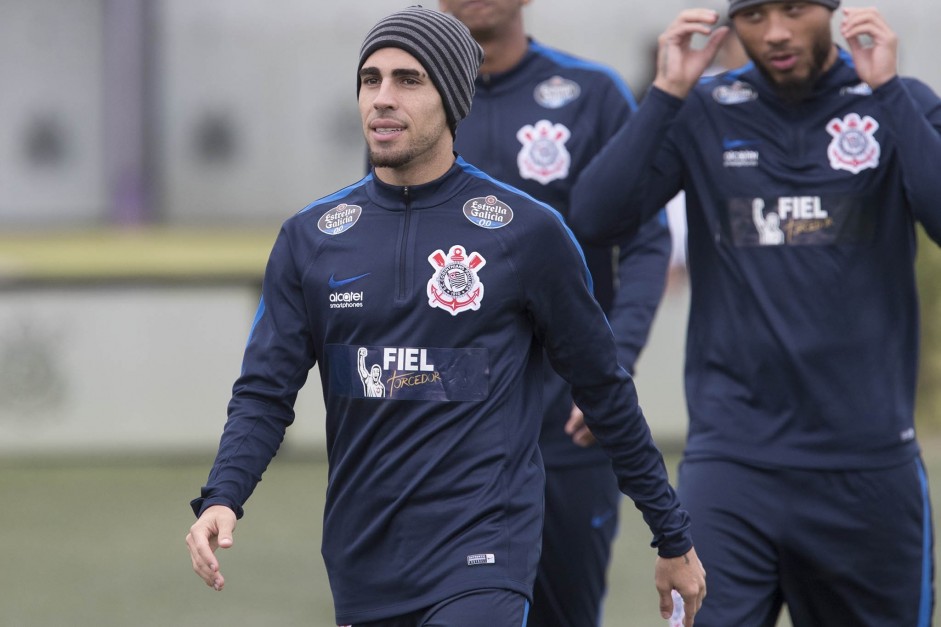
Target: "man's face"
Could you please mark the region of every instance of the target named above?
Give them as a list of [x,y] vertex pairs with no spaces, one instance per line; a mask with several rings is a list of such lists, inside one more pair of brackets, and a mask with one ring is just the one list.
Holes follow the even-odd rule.
[[449,159],[451,153],[450,142],[451,138],[441,97],[427,72],[418,60],[410,54],[398,48],[381,48],[367,58],[360,72],[359,107],[371,163],[378,168],[404,169],[422,166],[444,156]]
[[502,30],[515,21],[521,19],[522,7],[529,4],[530,0],[439,0],[439,9],[451,14],[466,25],[475,39],[479,42],[484,42],[497,37]]
[[735,29],[748,55],[755,63],[758,68],[776,87],[780,95],[785,99],[799,100],[809,94],[815,81],[835,60],[837,53],[832,41],[831,30],[831,11],[822,5],[808,2],[768,2],[739,11],[732,19]]

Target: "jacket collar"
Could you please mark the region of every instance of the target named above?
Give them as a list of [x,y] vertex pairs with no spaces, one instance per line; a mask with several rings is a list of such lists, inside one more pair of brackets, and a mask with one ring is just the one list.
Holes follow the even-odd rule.
[[437,179],[423,184],[411,186],[401,186],[391,185],[383,182],[376,177],[373,169],[368,176],[366,190],[370,200],[385,209],[396,211],[402,211],[406,209],[406,202],[411,209],[423,209],[438,206],[447,202],[462,191],[468,185],[468,180],[464,173],[468,165],[459,155],[446,173]]

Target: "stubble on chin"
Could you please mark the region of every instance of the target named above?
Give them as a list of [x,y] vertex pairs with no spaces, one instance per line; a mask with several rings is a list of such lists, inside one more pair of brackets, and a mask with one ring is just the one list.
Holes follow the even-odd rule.
[[755,65],[773,87],[778,97],[787,104],[797,104],[809,98],[813,93],[817,82],[823,74],[832,43],[828,41],[821,41],[812,48],[812,61],[806,76],[798,78],[792,77],[775,77],[771,70],[762,63],[755,60]]
[[391,168],[398,168],[403,166],[411,161],[412,156],[408,151],[385,152],[377,151],[370,148],[368,152],[369,163],[374,167]]

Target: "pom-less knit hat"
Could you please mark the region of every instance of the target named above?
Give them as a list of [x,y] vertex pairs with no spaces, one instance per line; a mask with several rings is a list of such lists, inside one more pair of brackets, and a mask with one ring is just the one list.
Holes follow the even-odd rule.
[[357,74],[357,96],[362,85],[358,72],[368,57],[378,49],[389,47],[400,48],[415,57],[424,67],[441,96],[449,125],[453,133],[457,125],[469,112],[474,91],[474,83],[484,53],[464,24],[449,14],[415,5],[394,13],[381,20],[367,33],[361,49]]
[[[775,1],[783,1],[781,0],[730,0],[729,15],[732,16],[736,13],[746,8]],[[840,0],[807,0],[807,1],[825,6],[833,10],[837,9],[840,4]]]

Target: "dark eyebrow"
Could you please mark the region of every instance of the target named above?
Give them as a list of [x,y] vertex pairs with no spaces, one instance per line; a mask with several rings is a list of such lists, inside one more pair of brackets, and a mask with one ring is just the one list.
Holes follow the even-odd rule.
[[414,69],[396,69],[398,70],[393,70],[392,75],[394,77],[420,77],[424,76],[424,73]]
[[380,74],[378,68],[374,67],[362,67],[359,72],[359,76],[362,78],[369,76],[375,76]]
[[[392,76],[397,78],[406,77],[424,77],[426,73],[413,69],[397,69],[392,71]],[[382,75],[378,68],[374,67],[364,67],[360,70],[359,75],[362,78]]]

